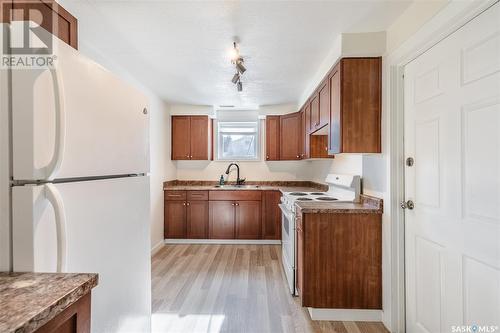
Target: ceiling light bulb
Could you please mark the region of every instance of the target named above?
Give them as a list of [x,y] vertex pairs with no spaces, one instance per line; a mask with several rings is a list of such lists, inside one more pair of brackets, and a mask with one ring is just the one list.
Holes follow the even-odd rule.
[[231,81],[235,84],[239,81],[240,77],[239,73],[235,73]]
[[242,86],[242,82],[240,81],[238,81],[237,86],[238,93],[239,92],[241,92],[243,88]]
[[236,43],[233,43],[233,47],[230,51],[230,58],[232,62],[236,62],[238,60],[239,56],[239,51],[236,45]]

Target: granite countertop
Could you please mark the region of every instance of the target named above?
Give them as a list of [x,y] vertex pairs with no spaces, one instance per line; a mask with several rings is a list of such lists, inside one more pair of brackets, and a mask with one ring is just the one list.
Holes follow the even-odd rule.
[[[241,187],[237,188],[229,186],[223,187],[215,187],[219,183],[214,181],[189,181],[176,180],[172,181],[164,182],[163,187],[164,190],[192,190],[209,191],[232,190],[279,190],[283,192],[298,191],[304,191],[308,192],[317,191],[326,191],[329,187],[326,185],[308,181],[246,181],[244,185],[253,185],[250,187]],[[234,185],[234,183],[230,183],[227,185]]]
[[365,195],[361,195],[361,203],[343,202],[329,202],[307,201],[298,201],[294,204],[299,208],[301,213],[308,214],[333,214],[337,213],[350,214],[383,214],[383,200],[375,197]]
[[0,272],[0,332],[5,333],[14,332],[18,333],[33,332],[45,324],[89,292],[98,284],[98,274],[58,273],[18,273]]

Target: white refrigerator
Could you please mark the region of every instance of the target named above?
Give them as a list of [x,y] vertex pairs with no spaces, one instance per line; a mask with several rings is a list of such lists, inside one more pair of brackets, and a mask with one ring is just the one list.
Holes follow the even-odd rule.
[[[1,178],[2,237],[1,252],[2,268],[9,267],[14,271],[59,272],[93,272],[99,274],[99,283],[92,293],[92,332],[149,332],[151,319],[149,164],[149,117],[147,109],[148,100],[142,93],[56,38],[53,38],[53,50],[56,60],[54,69],[1,69],[1,89]],[[2,38],[14,39],[20,26],[2,24]]]

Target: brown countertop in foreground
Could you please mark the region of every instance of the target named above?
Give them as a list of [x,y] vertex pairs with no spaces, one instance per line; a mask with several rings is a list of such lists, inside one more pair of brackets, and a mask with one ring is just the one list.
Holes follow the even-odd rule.
[[295,204],[303,214],[333,214],[337,213],[348,214],[383,214],[383,200],[381,199],[365,195],[361,195],[361,203],[337,202],[329,202],[307,201],[297,201]]
[[[164,182],[163,187],[164,190],[202,190],[206,191],[227,190],[279,190],[284,192],[293,191],[327,191],[329,186],[317,183],[309,181],[246,181],[245,185],[255,185],[258,187],[243,187],[239,188],[229,187],[215,187],[219,183],[215,181],[180,180],[170,181]],[[229,183],[229,185],[234,185],[234,183]]]
[[35,331],[85,295],[98,284],[98,274],[60,273],[18,273],[0,272],[0,332],[4,333],[13,332],[20,333]]

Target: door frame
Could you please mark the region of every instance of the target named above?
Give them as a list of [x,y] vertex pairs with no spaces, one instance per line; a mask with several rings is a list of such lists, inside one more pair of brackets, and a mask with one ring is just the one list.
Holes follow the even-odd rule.
[[393,332],[406,332],[406,321],[405,304],[406,300],[405,279],[405,223],[404,212],[400,207],[400,203],[405,199],[404,194],[404,158],[404,69],[407,64],[424,53],[489,8],[500,1],[500,0],[483,0],[471,2],[452,0],[420,29],[393,52],[385,56],[385,61],[383,73],[386,83],[389,83],[386,95],[387,126],[389,130],[389,136],[387,141],[389,145],[390,208],[391,226],[390,238],[391,242],[391,320],[390,325]]

